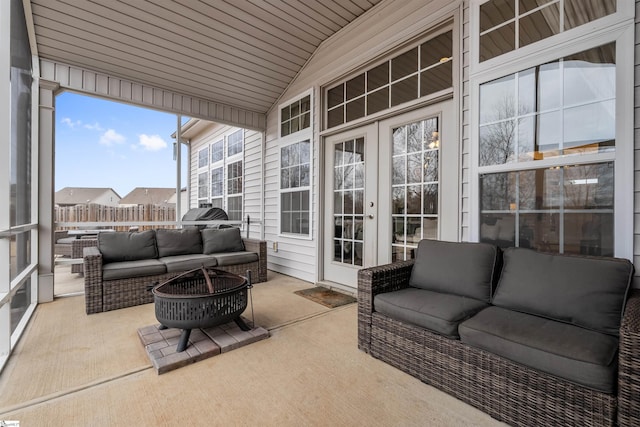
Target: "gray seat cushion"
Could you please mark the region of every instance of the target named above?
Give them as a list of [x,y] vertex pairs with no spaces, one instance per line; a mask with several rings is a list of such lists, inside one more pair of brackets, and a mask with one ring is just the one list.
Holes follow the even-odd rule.
[[499,250],[496,246],[484,243],[454,242],[448,242],[432,240],[422,240],[418,246],[415,262],[409,282],[410,286],[423,289],[470,297],[490,303],[491,294],[499,259]]
[[[191,254],[187,255],[178,255],[167,257],[162,257],[158,260],[166,265],[167,273],[175,272],[186,271],[202,267],[214,267],[218,264],[216,258],[210,255],[198,254]],[[198,231],[200,230],[194,229]]]
[[458,326],[460,322],[470,317],[479,311],[489,306],[487,303],[472,298],[414,288],[408,288],[400,290],[376,295],[374,299],[374,307],[376,311],[398,320],[420,326],[440,334],[456,338],[458,337]]
[[196,228],[186,228],[184,229],[160,229],[156,230],[156,238],[158,249],[158,257],[165,257],[177,255],[196,254],[202,254],[202,240],[200,231]]
[[98,248],[101,253],[105,263],[125,261],[131,261],[158,258],[155,233],[154,229],[140,232],[124,232],[98,233]]
[[493,304],[501,307],[549,318],[617,336],[628,291],[633,273],[633,266],[628,260],[612,258],[599,258],[571,255],[548,254],[521,248],[509,248],[504,251],[502,273],[493,300]]
[[243,252],[224,253],[212,254],[212,256],[216,258],[218,266],[224,266],[242,264],[259,261],[258,253],[250,252],[241,251]]
[[125,279],[144,276],[162,274],[166,273],[166,266],[157,259],[148,259],[144,260],[127,261],[107,263],[103,265],[102,273],[103,275],[103,280],[108,280]]
[[509,310],[498,307],[488,307],[459,325],[460,341],[488,351],[513,361],[587,387],[607,393],[614,393],[616,383],[618,338],[606,334],[532,315]]
[[78,240],[74,237],[67,237],[59,239],[54,243],[59,244],[71,244],[76,240]]
[[212,254],[230,252],[237,252],[244,251],[244,244],[241,237],[240,229],[236,228],[228,228],[224,229],[201,229],[203,245],[203,254]]

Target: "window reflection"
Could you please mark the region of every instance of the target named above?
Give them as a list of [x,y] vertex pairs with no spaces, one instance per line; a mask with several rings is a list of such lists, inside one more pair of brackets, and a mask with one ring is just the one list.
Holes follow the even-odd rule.
[[516,0],[490,0],[479,6],[479,34],[480,38],[479,53],[480,62],[485,61],[555,35],[612,14],[616,12],[616,0],[518,0],[518,7],[516,15]]
[[437,238],[439,189],[438,161],[440,144],[438,122],[438,118],[430,118],[398,127],[393,130],[392,165],[392,260],[395,261],[413,258],[415,250],[419,241],[426,238],[433,239]]
[[592,152],[601,152],[613,150],[615,145],[615,44],[611,43],[507,76],[484,84],[480,86],[480,127],[479,131],[480,151],[479,166],[486,166]]
[[481,219],[480,240],[504,247],[511,246],[527,247],[550,252],[613,256],[613,239],[614,169],[612,162],[499,173],[481,175]]

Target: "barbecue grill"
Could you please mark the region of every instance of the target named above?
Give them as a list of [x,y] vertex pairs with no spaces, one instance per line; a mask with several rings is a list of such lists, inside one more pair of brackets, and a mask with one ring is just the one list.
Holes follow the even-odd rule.
[[241,329],[246,331],[250,329],[240,316],[247,306],[247,290],[250,286],[250,270],[245,278],[225,271],[203,267],[188,271],[174,278],[155,286],[151,290],[154,296],[156,317],[162,328],[178,328],[183,330],[177,348],[177,352],[181,352],[186,349],[192,328],[208,328],[220,325],[234,320]]

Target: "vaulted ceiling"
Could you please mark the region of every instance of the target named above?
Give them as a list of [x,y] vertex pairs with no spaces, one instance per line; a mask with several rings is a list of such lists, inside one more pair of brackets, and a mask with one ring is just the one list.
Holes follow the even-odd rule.
[[321,43],[382,0],[75,0],[30,0],[38,55],[43,58],[175,92],[264,114],[277,100]]

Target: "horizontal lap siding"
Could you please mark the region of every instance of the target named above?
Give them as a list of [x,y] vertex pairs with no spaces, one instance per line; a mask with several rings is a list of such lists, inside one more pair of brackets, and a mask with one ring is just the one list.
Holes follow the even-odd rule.
[[633,283],[633,287],[640,288],[640,190],[640,95],[640,55],[638,54],[640,51],[640,1],[636,1],[635,40],[636,47],[634,57],[634,87],[635,91],[634,100],[634,167],[635,174],[634,191],[634,257],[633,262],[636,267]]
[[[322,44],[282,97],[279,104],[296,98],[312,88],[314,92],[313,181],[313,240],[294,239],[278,236],[279,206],[279,155],[280,143],[278,133],[278,104],[271,109],[267,116],[265,164],[265,238],[268,242],[268,268],[286,274],[313,282],[320,279],[317,273],[320,265],[318,258],[322,237],[320,212],[324,204],[320,199],[320,183],[323,169],[320,163],[321,140],[319,135],[321,110],[320,91],[321,87],[349,73],[411,39],[424,33],[434,21],[451,12],[442,12],[440,8],[447,6],[451,10],[451,1],[432,1],[410,2],[396,0],[382,2]],[[273,251],[273,242],[278,242],[278,252]]]

